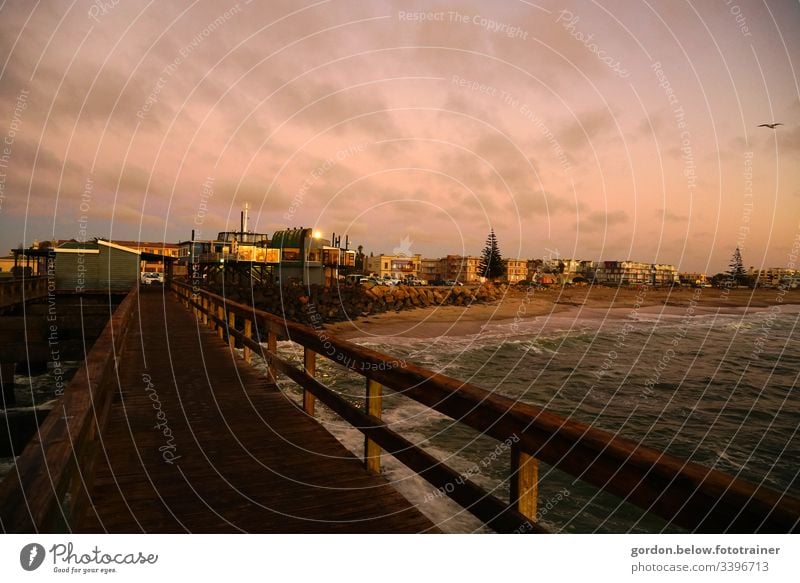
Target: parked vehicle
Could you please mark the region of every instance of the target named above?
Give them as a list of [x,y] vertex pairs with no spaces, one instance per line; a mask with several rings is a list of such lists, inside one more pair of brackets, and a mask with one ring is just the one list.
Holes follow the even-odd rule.
[[162,273],[152,272],[142,272],[140,279],[141,283],[145,285],[150,285],[153,283],[164,284],[164,278]]
[[429,284],[426,280],[422,280],[412,276],[404,278],[404,284],[410,286],[425,286]]
[[346,284],[351,285],[358,285],[364,283],[370,280],[367,275],[361,274],[350,274],[345,277]]
[[445,285],[452,287],[457,286],[462,286],[464,285],[460,282],[456,280],[448,280]]

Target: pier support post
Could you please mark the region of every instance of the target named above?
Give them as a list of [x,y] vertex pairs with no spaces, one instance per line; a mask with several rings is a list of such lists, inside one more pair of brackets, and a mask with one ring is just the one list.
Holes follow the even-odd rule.
[[232,311],[228,311],[228,341],[230,349],[234,349],[236,342],[236,337],[230,332],[235,329],[235,313]]
[[208,299],[208,311],[209,317],[207,318],[207,322],[210,329],[215,329],[215,324],[214,320],[211,316],[216,313],[216,308],[213,300]]
[[[316,353],[308,348],[304,347],[304,368],[306,373],[314,378],[316,370]],[[303,409],[309,416],[313,417],[315,409],[315,398],[313,394],[304,387],[303,392]]]
[[270,328],[267,335],[267,344],[268,352],[270,356],[268,369],[272,382],[277,383],[277,370],[271,358],[277,354],[277,334]]
[[521,450],[517,445],[511,447],[511,459],[510,504],[516,506],[518,511],[533,521],[536,519],[538,499],[538,460],[529,454]]
[[[250,340],[252,333],[252,323],[250,319],[244,318],[244,337]],[[251,361],[252,351],[247,345],[243,343],[243,358],[245,362],[249,364]]]
[[5,408],[16,405],[16,401],[14,389],[14,375],[16,367],[16,363],[0,363],[0,384],[2,384],[2,395],[3,401],[0,405],[3,405]]
[[[366,383],[366,398],[365,407],[367,414],[380,419],[382,415],[382,388],[381,384],[371,379],[367,378]],[[381,449],[379,445],[365,436],[365,465],[368,471],[379,474],[381,466]]]

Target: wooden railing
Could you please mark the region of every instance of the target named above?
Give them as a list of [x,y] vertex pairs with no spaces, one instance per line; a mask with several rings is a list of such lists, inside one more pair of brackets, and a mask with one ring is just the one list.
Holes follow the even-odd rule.
[[16,461],[16,466],[0,484],[0,529],[6,532],[71,532],[87,508],[94,472],[95,459],[100,447],[99,439],[106,426],[117,383],[115,372],[125,336],[138,304],[138,288],[134,287],[118,307],[86,356],[86,360],[73,377],[60,400]]
[[[216,328],[220,337],[227,337],[232,348],[238,341],[248,362],[254,350],[266,360],[271,376],[283,373],[303,388],[303,411],[312,416],[317,398],[365,435],[364,459],[368,470],[380,471],[380,449],[390,454],[498,532],[543,532],[535,520],[537,508],[538,459],[606,492],[612,493],[662,519],[693,532],[795,532],[800,522],[800,500],[653,449],[609,433],[408,363],[397,367],[398,359],[328,335],[323,328],[302,325],[173,280],[170,287],[203,323]],[[394,431],[381,420],[381,387],[388,387],[483,434],[510,445],[510,492],[508,502],[497,498]],[[366,411],[354,406],[314,378],[318,354],[365,377]],[[287,339],[304,347],[304,367],[300,369],[277,355],[277,339]]]
[[43,276],[38,276],[34,277],[17,278],[4,280],[0,280],[0,308],[3,308],[19,304],[25,301],[41,298],[47,296],[47,277]]

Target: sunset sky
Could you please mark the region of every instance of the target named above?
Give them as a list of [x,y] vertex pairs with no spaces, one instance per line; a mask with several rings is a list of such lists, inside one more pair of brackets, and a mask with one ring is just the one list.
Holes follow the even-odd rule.
[[[175,242],[189,238],[192,227],[205,239],[237,226],[243,202],[250,203],[252,229],[269,233],[288,226],[312,226],[324,233],[348,234],[352,245],[377,254],[402,248],[434,258],[448,253],[479,254],[490,228],[495,228],[503,256],[634,260],[677,264],[682,271],[721,272],[738,243],[747,267],[787,266],[793,241],[800,234],[800,5],[796,0],[752,2],[742,0],[557,2],[255,1],[254,2],[18,1],[0,3],[0,245],[2,252],[37,239],[79,237],[82,224],[88,236]],[[775,121],[785,124],[773,130],[756,126]]]

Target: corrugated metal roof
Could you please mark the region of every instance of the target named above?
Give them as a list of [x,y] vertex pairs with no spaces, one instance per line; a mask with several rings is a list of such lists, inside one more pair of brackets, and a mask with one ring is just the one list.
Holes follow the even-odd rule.
[[302,228],[300,229],[292,229],[275,232],[269,244],[269,248],[295,248],[302,249],[304,238],[310,237],[311,229],[307,228]]
[[99,247],[96,242],[87,242],[69,241],[60,245],[57,249],[74,249],[93,250],[97,250]]

